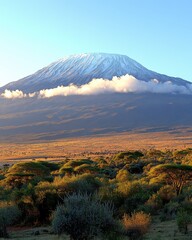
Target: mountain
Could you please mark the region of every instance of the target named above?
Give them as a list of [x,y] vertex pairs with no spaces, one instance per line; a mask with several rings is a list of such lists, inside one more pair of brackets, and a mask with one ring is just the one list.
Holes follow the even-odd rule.
[[[50,98],[26,97],[19,99],[7,99],[0,96],[0,142],[26,142],[29,140],[38,141],[51,140],[68,137],[76,137],[89,135],[125,133],[133,132],[166,131],[179,132],[183,129],[188,129],[189,135],[192,130],[192,111],[190,111],[192,104],[192,98],[191,94],[177,94],[169,91],[165,93],[143,92],[120,93],[114,92],[109,94],[91,95],[84,95],[58,96]],[[147,69],[140,64],[126,56],[111,54],[81,54],[64,58],[40,70],[34,74],[15,82],[9,84],[0,89],[0,93],[6,89],[14,90],[19,89],[27,93],[49,88],[53,88],[59,85],[66,85],[73,83],[77,85],[81,85],[90,81],[94,78],[105,78],[110,79],[114,76],[119,76],[127,74],[133,75],[138,79],[147,82],[157,78],[160,83],[171,81],[174,85],[178,85],[182,89],[189,85],[187,81],[156,73]],[[170,87],[165,84],[165,88]]]
[[72,83],[77,85],[81,85],[90,82],[94,78],[101,78],[112,79],[113,76],[121,76],[127,74],[132,75],[136,78],[140,80],[147,81],[154,79],[158,79],[159,82],[164,82],[169,81],[177,85],[186,85],[187,81],[184,81],[183,79],[171,77],[149,70],[137,62],[130,58],[124,55],[113,54],[99,53],[93,53],[91,54],[86,54],[72,55],[59,60],[42,69],[31,75],[17,81],[8,84],[1,88],[0,87],[0,92],[2,92],[6,89],[13,90],[19,89],[27,93],[41,90],[42,89],[47,89],[54,88],[61,85],[68,85]]

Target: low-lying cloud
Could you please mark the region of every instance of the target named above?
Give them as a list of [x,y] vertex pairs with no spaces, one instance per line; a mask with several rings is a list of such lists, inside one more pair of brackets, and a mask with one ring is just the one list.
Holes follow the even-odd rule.
[[2,97],[11,99],[12,98],[38,97],[39,98],[48,98],[56,96],[82,95],[93,95],[109,93],[132,93],[130,92],[141,93],[147,92],[154,93],[167,93],[188,94],[192,94],[192,84],[188,84],[188,86],[180,86],[173,83],[169,81],[162,83],[155,79],[148,82],[141,81],[132,76],[128,74],[120,77],[113,77],[112,80],[105,79],[99,78],[101,79],[94,79],[90,82],[86,84],[79,86],[72,84],[68,86],[59,86],[55,88],[51,89],[44,89],[37,92],[26,94],[19,90],[14,91],[6,90],[1,95]]
[[1,96],[8,99],[21,98],[27,97],[27,94],[25,94],[21,91],[19,90],[11,91],[6,89],[4,92],[4,93],[1,94]]

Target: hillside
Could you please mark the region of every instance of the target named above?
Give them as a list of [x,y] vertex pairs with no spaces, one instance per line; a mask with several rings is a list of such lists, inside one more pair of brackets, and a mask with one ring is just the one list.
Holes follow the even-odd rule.
[[127,132],[134,131],[145,128],[149,131],[166,131],[170,129],[188,127],[192,127],[192,112],[189,110],[192,104],[192,100],[191,96],[187,95],[159,94],[108,94],[96,96],[78,96],[58,97],[46,99],[27,98],[14,100],[0,99],[1,108],[0,115],[0,140],[3,141],[7,140],[10,141],[14,138],[24,135],[26,139],[47,140],[51,140],[69,137],[75,137],[91,135]]

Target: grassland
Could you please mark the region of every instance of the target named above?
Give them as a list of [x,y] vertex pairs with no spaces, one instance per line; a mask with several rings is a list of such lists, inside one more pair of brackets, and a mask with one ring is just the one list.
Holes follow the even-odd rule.
[[[1,165],[8,163],[14,167],[1,166],[1,193],[0,195],[2,204],[8,200],[20,207],[25,220],[8,227],[9,239],[50,240],[63,239],[70,240],[66,235],[58,236],[52,233],[49,216],[44,213],[54,211],[49,205],[55,197],[55,205],[60,197],[60,195],[55,195],[54,189],[66,196],[67,191],[77,192],[82,187],[81,192],[90,190],[92,194],[97,192],[98,196],[102,196],[104,201],[106,201],[105,197],[114,203],[116,210],[116,219],[120,220],[125,212],[131,214],[135,211],[139,211],[143,210],[151,214],[152,223],[146,234],[143,236],[143,240],[192,240],[192,226],[191,221],[188,225],[188,233],[185,234],[179,230],[175,214],[184,209],[188,212],[191,208],[192,197],[191,184],[191,179],[189,179],[186,186],[179,197],[170,186],[166,185],[164,180],[153,175],[153,169],[158,165],[167,164],[187,164],[189,168],[192,163],[192,138],[190,129],[176,129],[168,131],[147,131],[145,130],[134,132],[74,138],[69,138],[52,141],[46,141],[42,142],[34,141],[27,141],[23,142],[19,138],[17,142],[6,143],[4,142],[0,144],[0,160]],[[118,153],[124,151],[135,150],[135,155],[125,156]],[[19,168],[27,161],[31,162],[31,169]],[[121,236],[118,240],[130,239],[129,237]],[[44,214],[46,218],[46,224],[41,220]],[[139,156],[137,151],[144,152]],[[46,211],[41,212],[42,206]],[[49,160],[54,160],[54,163],[50,163]],[[50,169],[57,166],[56,170]],[[99,185],[97,186],[98,179],[100,179]],[[84,185],[89,187],[84,190]],[[95,185],[89,185],[94,181]],[[66,172],[71,169],[73,172]],[[82,161],[87,160],[86,164]],[[73,165],[76,161],[77,166]],[[37,160],[46,160],[42,162]],[[79,168],[80,165],[85,168]],[[166,214],[168,210],[170,215]],[[156,202],[160,198],[160,202]],[[20,206],[28,206],[24,208]]]
[[110,155],[120,151],[128,150],[143,149],[150,149],[154,148],[159,149],[182,149],[192,147],[191,129],[174,129],[174,130],[158,132],[152,132],[144,130],[133,132],[123,133],[119,134],[99,135],[86,137],[72,138],[68,138],[52,141],[48,141],[40,142],[36,141],[30,142],[27,139],[23,141],[19,138],[11,143],[0,142],[0,160],[2,164],[8,161],[12,161],[16,162],[22,160],[41,159],[54,160],[58,160],[62,159],[66,157],[74,157],[76,158],[84,156],[86,157],[90,156],[99,155]]
[[[178,230],[175,220],[160,222],[157,218],[151,226],[148,233],[144,236],[144,240],[191,240],[192,238],[192,223],[189,227],[189,232],[187,235],[180,232]],[[35,239],[44,240],[56,240],[63,239],[67,240],[70,239],[66,236],[64,236],[58,237],[57,235],[53,235],[49,233],[51,229],[47,227],[41,227],[37,228],[24,228],[26,229],[18,228],[14,228],[10,229],[10,238],[8,239],[14,239],[21,240],[19,239],[37,240]],[[39,235],[35,236],[34,235],[35,232],[39,232]]]

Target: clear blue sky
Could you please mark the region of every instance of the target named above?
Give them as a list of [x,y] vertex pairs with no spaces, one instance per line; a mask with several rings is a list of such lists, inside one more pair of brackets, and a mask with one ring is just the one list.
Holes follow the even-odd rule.
[[54,61],[64,56],[76,53],[99,52],[114,53],[125,54],[139,62],[149,69],[172,76],[177,76],[192,81],[192,0],[81,0],[0,0],[0,86],[30,74]]

